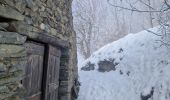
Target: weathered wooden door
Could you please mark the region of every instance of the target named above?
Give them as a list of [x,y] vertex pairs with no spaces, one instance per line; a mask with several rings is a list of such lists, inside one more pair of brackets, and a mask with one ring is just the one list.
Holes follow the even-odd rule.
[[44,45],[36,43],[30,42],[29,42],[25,44],[25,47],[28,54],[28,59],[25,75],[25,77],[23,81],[23,84],[27,91],[27,100],[42,100],[41,95],[42,97],[42,83],[43,67],[44,51]]
[[59,79],[59,75],[60,61],[61,51],[55,47],[49,45],[48,48],[48,53],[47,57],[48,56],[46,67],[47,67],[46,71],[46,75],[45,88],[46,86],[45,91],[45,100],[58,100],[58,95]]

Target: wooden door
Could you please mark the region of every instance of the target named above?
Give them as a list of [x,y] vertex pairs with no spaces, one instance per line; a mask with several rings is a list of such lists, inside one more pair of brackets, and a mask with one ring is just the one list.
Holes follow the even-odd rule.
[[48,60],[46,67],[47,65],[46,73],[45,90],[45,100],[58,100],[58,93],[59,81],[59,77],[60,61],[61,51],[58,49],[54,47],[49,45],[48,48],[48,53],[47,57],[48,55],[47,59],[48,58],[47,62]]
[[28,60],[26,69],[25,76],[24,80],[22,81],[24,86],[27,91],[27,100],[42,100],[41,95],[42,97],[42,83],[43,67],[44,51],[44,45],[36,43],[30,42],[29,42],[25,44],[25,47],[28,54]]

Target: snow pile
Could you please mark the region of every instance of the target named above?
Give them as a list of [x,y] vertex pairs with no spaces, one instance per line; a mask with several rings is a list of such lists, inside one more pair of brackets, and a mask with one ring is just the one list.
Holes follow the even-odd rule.
[[[119,40],[105,46],[96,52],[88,59],[83,63],[83,67],[89,63],[94,64],[94,70],[88,71],[79,70],[81,84],[82,84],[78,100],[170,100],[170,72],[169,74],[170,68],[170,51],[168,51],[167,47],[163,46],[160,47],[161,43],[157,41],[162,38],[151,33],[146,31],[143,31],[136,34],[130,34],[123,38]],[[99,66],[98,66],[100,61],[110,60],[114,58],[114,63],[117,63],[115,67],[117,69],[112,71],[106,72],[98,72]],[[158,28],[150,29],[150,30],[156,32]]]

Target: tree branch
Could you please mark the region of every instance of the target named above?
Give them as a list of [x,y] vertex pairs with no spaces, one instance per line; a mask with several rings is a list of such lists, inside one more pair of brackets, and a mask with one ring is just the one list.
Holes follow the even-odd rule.
[[154,10],[149,11],[147,10],[140,10],[133,7],[134,8],[130,8],[121,6],[115,5],[111,3],[110,4],[110,0],[107,0],[108,4],[114,7],[127,10],[134,12],[134,11],[137,12],[143,13],[154,12],[160,12],[162,11]]
[[146,31],[158,36],[163,36],[161,35],[156,33],[150,30],[146,30]]
[[139,0],[141,3],[150,8],[154,10],[155,10],[153,7],[141,0]]
[[168,4],[167,0],[164,0],[165,3],[170,10],[170,4]]

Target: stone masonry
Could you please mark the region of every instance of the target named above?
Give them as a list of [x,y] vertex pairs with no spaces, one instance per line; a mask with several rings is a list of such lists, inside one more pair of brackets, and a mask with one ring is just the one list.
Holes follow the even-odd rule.
[[24,96],[26,92],[21,84],[21,80],[23,79],[24,75],[24,70],[26,65],[27,59],[26,51],[24,47],[24,43],[29,39],[42,41],[40,37],[39,39],[39,35],[53,37],[55,40],[43,40],[44,43],[49,43],[54,44],[58,41],[58,45],[66,46],[64,42],[68,42],[68,50],[66,50],[66,55],[63,53],[61,57],[60,81],[59,92],[60,100],[71,100],[71,90],[77,80],[78,74],[77,75],[76,48],[76,35],[73,29],[72,16],[72,11],[71,6],[72,0],[0,0],[0,100],[23,100]]

